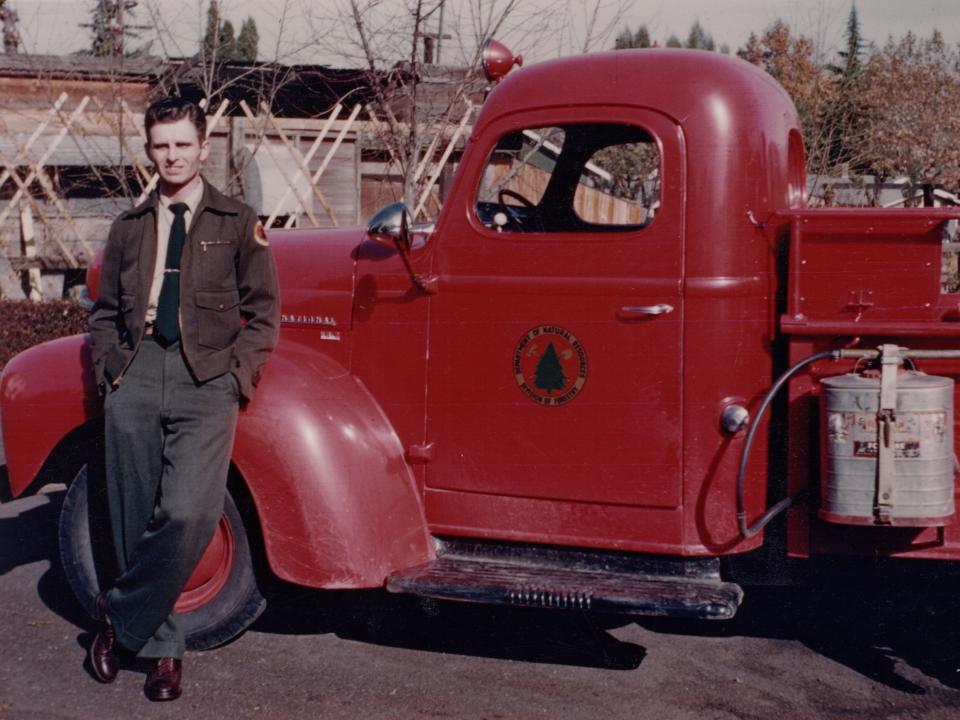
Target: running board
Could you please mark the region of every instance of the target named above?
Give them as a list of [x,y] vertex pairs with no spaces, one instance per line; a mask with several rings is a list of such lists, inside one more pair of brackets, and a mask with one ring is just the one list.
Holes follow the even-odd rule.
[[398,572],[388,577],[386,586],[389,591],[449,600],[652,616],[668,616],[704,619],[728,619],[734,617],[744,594],[737,584],[721,581],[718,558],[697,558],[637,557],[624,554],[498,544],[437,540],[438,557],[434,562]]

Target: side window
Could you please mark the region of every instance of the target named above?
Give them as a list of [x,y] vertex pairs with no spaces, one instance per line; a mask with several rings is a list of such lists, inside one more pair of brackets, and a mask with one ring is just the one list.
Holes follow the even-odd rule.
[[644,129],[630,125],[597,123],[533,128],[512,132],[502,137],[492,152],[481,179],[476,210],[479,220],[488,227],[507,232],[609,232],[636,230],[651,223],[660,205],[660,158],[655,141]]

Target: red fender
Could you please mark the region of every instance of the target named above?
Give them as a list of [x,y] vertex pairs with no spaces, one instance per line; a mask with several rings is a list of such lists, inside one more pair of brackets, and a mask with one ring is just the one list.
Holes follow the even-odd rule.
[[241,416],[234,448],[234,461],[246,481],[258,510],[270,566],[280,578],[303,585],[327,588],[381,587],[390,572],[430,561],[435,557],[414,475],[404,458],[403,446],[384,413],[360,381],[329,356],[293,343],[281,343],[267,364],[252,402]]
[[[399,439],[383,412],[360,382],[328,355],[287,342],[275,351],[264,371],[254,401],[240,413],[233,458],[250,491],[260,519],[270,568],[283,580],[314,587],[352,588],[381,586],[390,572],[433,560],[434,555],[420,496]],[[5,367],[0,385],[4,443],[11,494],[18,496],[28,488],[51,453],[68,434],[102,413],[102,403],[96,392],[87,334],[45,342],[16,356]]]
[[35,479],[43,464],[60,441],[69,433],[102,413],[102,403],[97,393],[90,355],[90,335],[76,335],[45,342],[20,353],[6,364],[0,383],[0,407],[2,411],[3,442],[11,494],[15,497],[21,494]]

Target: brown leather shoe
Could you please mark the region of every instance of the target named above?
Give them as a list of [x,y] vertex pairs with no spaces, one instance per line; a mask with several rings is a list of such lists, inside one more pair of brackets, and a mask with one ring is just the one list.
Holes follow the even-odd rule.
[[146,677],[144,688],[144,692],[147,698],[152,701],[168,701],[177,699],[181,694],[182,663],[180,659],[172,658],[159,658]]
[[95,599],[95,607],[97,618],[97,631],[89,648],[89,659],[92,671],[97,680],[104,683],[110,683],[114,681],[118,673],[119,663],[115,633],[107,613],[105,593],[101,592]]

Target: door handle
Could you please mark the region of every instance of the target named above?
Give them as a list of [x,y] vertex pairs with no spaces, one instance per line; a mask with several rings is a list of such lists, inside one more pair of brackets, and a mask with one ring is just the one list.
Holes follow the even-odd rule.
[[625,319],[633,319],[659,315],[671,313],[674,309],[672,305],[664,303],[647,306],[631,306],[621,307],[618,312],[618,317]]

